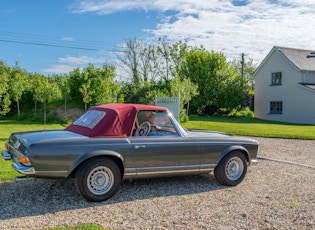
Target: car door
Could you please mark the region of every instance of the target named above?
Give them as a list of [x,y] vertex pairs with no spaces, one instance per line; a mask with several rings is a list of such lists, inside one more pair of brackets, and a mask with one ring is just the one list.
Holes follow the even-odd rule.
[[134,159],[137,176],[148,176],[156,174],[178,174],[198,172],[200,169],[200,148],[198,142],[191,138],[176,136],[160,136],[156,137],[152,136],[147,136],[143,137],[133,137],[130,139],[134,155]]

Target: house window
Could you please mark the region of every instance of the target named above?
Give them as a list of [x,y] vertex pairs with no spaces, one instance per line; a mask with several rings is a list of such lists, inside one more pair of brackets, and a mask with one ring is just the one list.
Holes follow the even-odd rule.
[[272,73],[271,76],[271,85],[281,85],[282,83],[282,73],[280,72],[274,72],[276,73]]
[[270,114],[282,114],[283,106],[283,105],[282,101],[271,101],[270,104]]

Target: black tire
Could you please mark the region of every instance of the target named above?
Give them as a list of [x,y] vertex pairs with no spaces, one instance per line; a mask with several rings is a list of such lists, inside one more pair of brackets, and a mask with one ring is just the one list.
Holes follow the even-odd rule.
[[233,151],[226,156],[221,160],[217,166],[214,171],[214,175],[217,181],[223,185],[231,186],[235,186],[239,184],[244,178],[247,172],[247,161],[245,155],[241,152],[237,151]]
[[96,158],[90,160],[81,166],[78,170],[75,176],[75,184],[81,195],[90,201],[97,202],[104,201],[108,199],[114,195],[117,191],[120,185],[121,181],[121,173],[116,163],[109,159],[105,158]]

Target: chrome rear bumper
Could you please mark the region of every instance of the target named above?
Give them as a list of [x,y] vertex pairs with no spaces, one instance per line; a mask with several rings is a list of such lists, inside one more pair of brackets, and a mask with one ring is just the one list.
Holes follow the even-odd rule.
[[20,173],[26,175],[30,175],[35,174],[35,170],[34,167],[30,166],[26,166],[19,164],[15,162],[12,165],[13,168]]
[[254,165],[258,164],[258,160],[256,159],[252,159],[251,162],[252,165]]
[[11,154],[8,153],[8,151],[4,150],[2,153],[4,159],[7,160],[11,160],[12,158]]
[[[12,167],[17,171],[22,174],[26,175],[30,175],[35,174],[35,170],[34,167],[30,166],[26,166],[15,162],[13,164],[12,162]],[[7,151],[5,149],[2,153],[4,159],[7,160],[11,160],[13,159],[12,155]]]

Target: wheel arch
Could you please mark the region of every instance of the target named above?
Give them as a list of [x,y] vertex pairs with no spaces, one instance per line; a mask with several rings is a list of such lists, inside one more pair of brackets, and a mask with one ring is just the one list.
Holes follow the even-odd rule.
[[115,162],[120,170],[121,174],[121,179],[123,178],[124,172],[124,159],[119,153],[112,151],[93,151],[95,152],[90,152],[83,155],[78,158],[72,165],[69,171],[69,175],[70,177],[74,177],[77,170],[84,164],[88,161],[95,158],[105,158],[110,159]]
[[235,146],[231,146],[225,149],[222,152],[219,157],[218,160],[217,164],[226,156],[230,153],[234,151],[238,151],[242,153],[243,153],[246,158],[247,163],[249,163],[249,154],[248,150],[244,147],[239,145],[233,145]]

